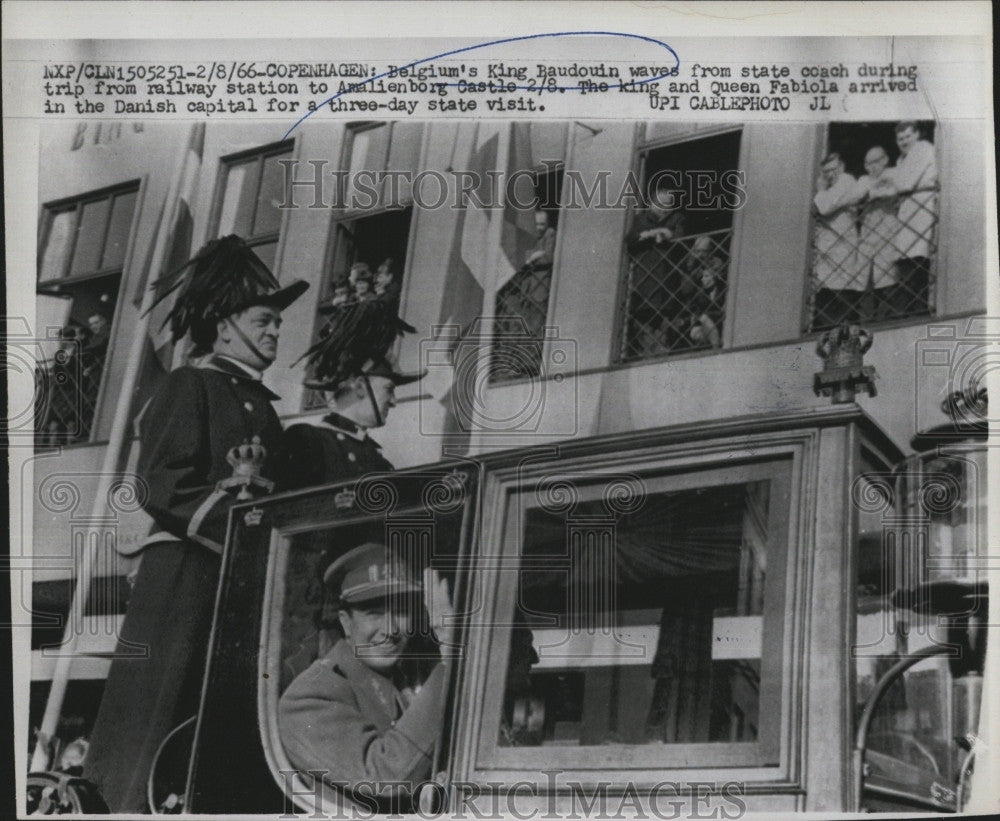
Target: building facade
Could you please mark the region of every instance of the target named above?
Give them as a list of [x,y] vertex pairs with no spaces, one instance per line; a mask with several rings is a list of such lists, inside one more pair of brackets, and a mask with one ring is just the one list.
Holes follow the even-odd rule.
[[[954,367],[920,359],[929,341],[945,339],[954,349],[982,335],[987,310],[984,133],[978,121],[919,122],[911,125],[934,163],[933,172],[881,199],[855,189],[829,208],[821,195],[836,186],[818,179],[833,153],[841,159],[844,185],[861,185],[871,148],[883,148],[889,170],[905,167],[894,122],[849,123],[467,122],[304,122],[285,140],[269,125],[210,122],[199,132],[167,122],[65,124],[45,129],[39,187],[38,337],[51,327],[52,361],[44,366],[45,403],[37,415],[33,518],[33,586],[32,726],[38,723],[55,665],[41,645],[60,641],[75,567],[73,533],[88,521],[119,402],[130,401],[133,418],[165,369],[182,363],[185,352],[162,345],[155,317],[146,333],[140,311],[144,289],[175,254],[231,232],[244,236],[283,282],[299,277],[312,283],[308,293],[285,312],[278,359],[265,376],[284,424],[316,420],[325,412],[317,396],[302,386],[303,365],[294,363],[314,340],[322,321],[319,310],[354,263],[388,264],[400,289],[400,314],[418,330],[398,344],[403,370],[429,369],[425,380],[400,389],[398,405],[376,437],[398,469],[534,445],[560,447],[621,436],[634,443],[667,427],[710,433],[743,418],[822,413],[831,401],[814,393],[812,376],[824,366],[815,349],[823,334],[849,319],[874,337],[865,361],[877,371],[877,394],[856,400],[873,423],[903,455],[917,431],[946,421],[939,404],[956,385]],[[150,523],[144,513],[123,504],[108,517],[87,619],[121,619],[136,558],[120,555],[141,541]],[[73,665],[60,736],[87,735],[115,637],[96,628],[84,634],[83,658]],[[460,171],[524,171],[528,215],[438,200],[433,186]],[[732,698],[742,717],[722,723],[702,704],[704,728],[657,725],[669,739],[752,736],[755,710],[734,679]],[[650,209],[621,193],[662,177],[670,184],[669,215],[651,223]],[[855,553],[882,525],[854,521],[838,544]],[[752,568],[744,574],[736,615],[757,613]],[[850,672],[862,691],[876,676],[876,661],[864,659]],[[136,380],[129,375],[131,346],[138,334],[148,339]],[[360,172],[409,172],[390,185],[392,175],[358,191]],[[68,479],[78,489],[71,507],[61,502],[57,488]],[[751,488],[762,479],[754,470],[731,479]],[[178,240],[178,201],[184,201],[187,234]],[[668,225],[669,236],[652,241],[641,232]],[[119,470],[135,465],[135,449],[127,446]],[[524,264],[540,242],[549,258]],[[710,518],[709,508],[693,497],[685,503]],[[808,550],[825,547],[818,526]],[[535,212],[544,213],[545,227],[535,234]],[[928,704],[941,695],[927,682]],[[858,636],[870,628],[859,614]]]

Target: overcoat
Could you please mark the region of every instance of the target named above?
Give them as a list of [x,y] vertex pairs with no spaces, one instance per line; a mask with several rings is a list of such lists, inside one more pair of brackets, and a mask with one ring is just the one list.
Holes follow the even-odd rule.
[[95,783],[112,812],[130,813],[147,812],[146,784],[157,749],[173,728],[197,712],[229,511],[236,500],[236,492],[219,490],[216,484],[234,473],[226,458],[230,449],[257,436],[269,455],[261,474],[267,478],[281,444],[281,425],[271,403],[277,396],[246,370],[230,360],[214,356],[198,367],[184,367],[170,373],[145,409],[139,423],[140,451],[137,472],[145,484],[140,490],[144,508],[154,520],[131,595],[85,762],[85,776]]
[[390,679],[371,669],[356,657],[353,646],[344,638],[295,679],[280,698],[278,712],[279,733],[289,761],[300,771],[322,771],[325,782],[347,784],[348,792],[362,782],[405,782],[394,788],[376,786],[373,793],[398,808],[411,797],[412,789],[431,776],[432,754],[443,724],[445,704],[445,668],[438,662],[417,692],[407,698]]

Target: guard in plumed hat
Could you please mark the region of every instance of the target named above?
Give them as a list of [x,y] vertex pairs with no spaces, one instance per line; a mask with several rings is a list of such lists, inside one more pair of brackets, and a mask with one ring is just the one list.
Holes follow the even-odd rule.
[[[139,426],[140,449],[137,472],[145,482],[144,508],[153,520],[121,632],[120,656],[111,667],[85,767],[85,775],[96,784],[113,813],[148,812],[146,785],[153,758],[167,734],[197,710],[229,510],[235,503],[274,489],[275,461],[281,442],[281,425],[271,403],[278,397],[262,383],[262,374],[276,358],[282,311],[309,287],[301,280],[283,287],[242,238],[229,236],[209,242],[189,262],[157,281],[160,300],[177,295],[167,319],[175,343],[189,336],[198,364],[171,371],[140,416]],[[135,657],[135,648],[148,648],[145,657]]]
[[374,795],[380,797],[379,812],[413,812],[413,789],[430,777],[434,745],[440,734],[446,705],[446,671],[438,660],[425,678],[414,681],[405,675],[406,652],[419,638],[425,608],[439,644],[450,647],[453,640],[452,609],[447,583],[434,569],[423,570],[423,583],[381,543],[370,542],[355,548],[334,561],[324,573],[324,581],[337,600],[344,637],[291,683],[279,701],[278,728],[287,757],[300,771],[321,772],[326,781],[346,789],[350,798],[353,785],[375,784]]
[[334,482],[393,469],[367,431],[385,425],[389,412],[395,405],[395,387],[418,381],[424,373],[401,373],[389,352],[397,337],[416,330],[400,318],[393,298],[376,297],[370,300],[329,306],[323,309],[329,318],[316,343],[303,355],[308,361],[306,387],[323,392],[330,413],[315,425],[300,424],[290,427],[285,433],[283,484],[290,487],[303,487]]

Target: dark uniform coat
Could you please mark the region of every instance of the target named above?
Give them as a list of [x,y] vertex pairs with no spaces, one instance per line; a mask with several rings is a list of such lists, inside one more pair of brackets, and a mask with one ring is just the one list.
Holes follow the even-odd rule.
[[[445,671],[442,664],[437,664],[419,690],[410,697],[405,696],[390,679],[372,670],[356,657],[352,645],[341,639],[327,655],[316,661],[293,681],[279,700],[278,719],[280,737],[290,762],[301,771],[323,771],[325,781],[346,783],[404,781],[416,786],[430,777],[434,747],[442,729],[445,709]],[[394,795],[396,807],[408,800],[409,790]]]
[[[229,511],[236,493],[216,490],[216,483],[233,475],[226,458],[229,449],[258,436],[273,462],[280,446],[281,425],[271,403],[277,396],[232,361],[213,357],[200,367],[184,367],[170,373],[141,416],[138,472],[149,490],[143,507],[154,519],[121,632],[117,657],[111,668],[85,764],[85,775],[95,782],[113,812],[147,812],[146,783],[156,750],[170,730],[197,711]],[[269,478],[273,465],[265,464],[262,475]]]
[[382,455],[380,446],[352,422],[336,413],[328,414],[319,424],[299,424],[289,427],[284,434],[282,481],[282,488],[299,488],[332,483],[374,473],[393,471],[393,465]]

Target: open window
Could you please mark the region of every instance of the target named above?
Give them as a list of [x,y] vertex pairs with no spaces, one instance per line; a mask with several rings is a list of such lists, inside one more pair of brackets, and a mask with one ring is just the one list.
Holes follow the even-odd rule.
[[[227,551],[196,748],[196,758],[187,806],[194,812],[280,812],[289,806],[281,793],[297,792],[296,805],[309,811],[326,806],[326,814],[338,814],[333,808],[351,806],[351,788],[365,753],[356,734],[354,746],[321,727],[316,738],[284,730],[280,701],[291,685],[321,659],[337,654],[343,636],[337,603],[323,577],[332,563],[357,546],[376,542],[396,564],[405,564],[416,579],[430,566],[446,580],[454,597],[462,596],[459,568],[467,554],[475,497],[476,472],[463,465],[449,464],[410,472],[371,474],[352,482],[260,500],[236,512]],[[417,694],[443,656],[425,621],[420,597],[407,599],[412,606],[410,638],[396,668],[384,674],[404,696]],[[321,750],[335,749],[350,757],[354,770],[340,771],[325,759],[315,766],[303,751],[311,743]],[[447,748],[439,743],[416,784],[446,762]],[[238,758],[242,768],[220,789],[218,773]],[[369,687],[373,674],[356,686],[361,698],[377,700],[377,693]],[[440,717],[431,727],[435,741],[443,731]],[[309,770],[327,769],[322,778],[312,779]],[[437,672],[434,682],[444,686],[448,677]],[[351,649],[347,657],[363,660],[364,647],[355,658]],[[388,718],[380,731],[391,730]],[[380,771],[373,780],[387,777]]]
[[[414,211],[412,195],[407,178],[387,172],[416,171],[423,132],[420,123],[362,122],[348,124],[341,161],[344,177],[337,201],[343,207],[335,213],[327,253],[326,272],[322,285],[315,334],[319,333],[325,322],[322,310],[332,305],[378,297],[389,298],[400,308],[403,279],[407,269],[410,234]],[[305,390],[302,408],[307,411],[326,407],[322,391]]]
[[935,123],[931,121],[897,122],[830,123],[827,135],[827,149],[818,172],[818,186],[814,199],[814,222],[808,330],[821,330],[847,322],[878,322],[932,314],[936,289],[935,261],[938,243],[939,185]]
[[94,429],[99,397],[107,368],[109,346],[113,336],[121,280],[139,194],[139,182],[132,182],[46,205],[43,209],[38,256],[37,291],[40,327],[59,326],[58,346],[37,371],[44,403],[36,414],[37,443],[44,446],[88,442]]
[[739,163],[741,130],[732,130],[642,150],[640,158],[643,193],[651,202],[632,216],[631,228],[625,239],[626,260],[622,295],[618,359],[624,362],[700,349],[721,348],[724,338],[734,213],[741,202]]

